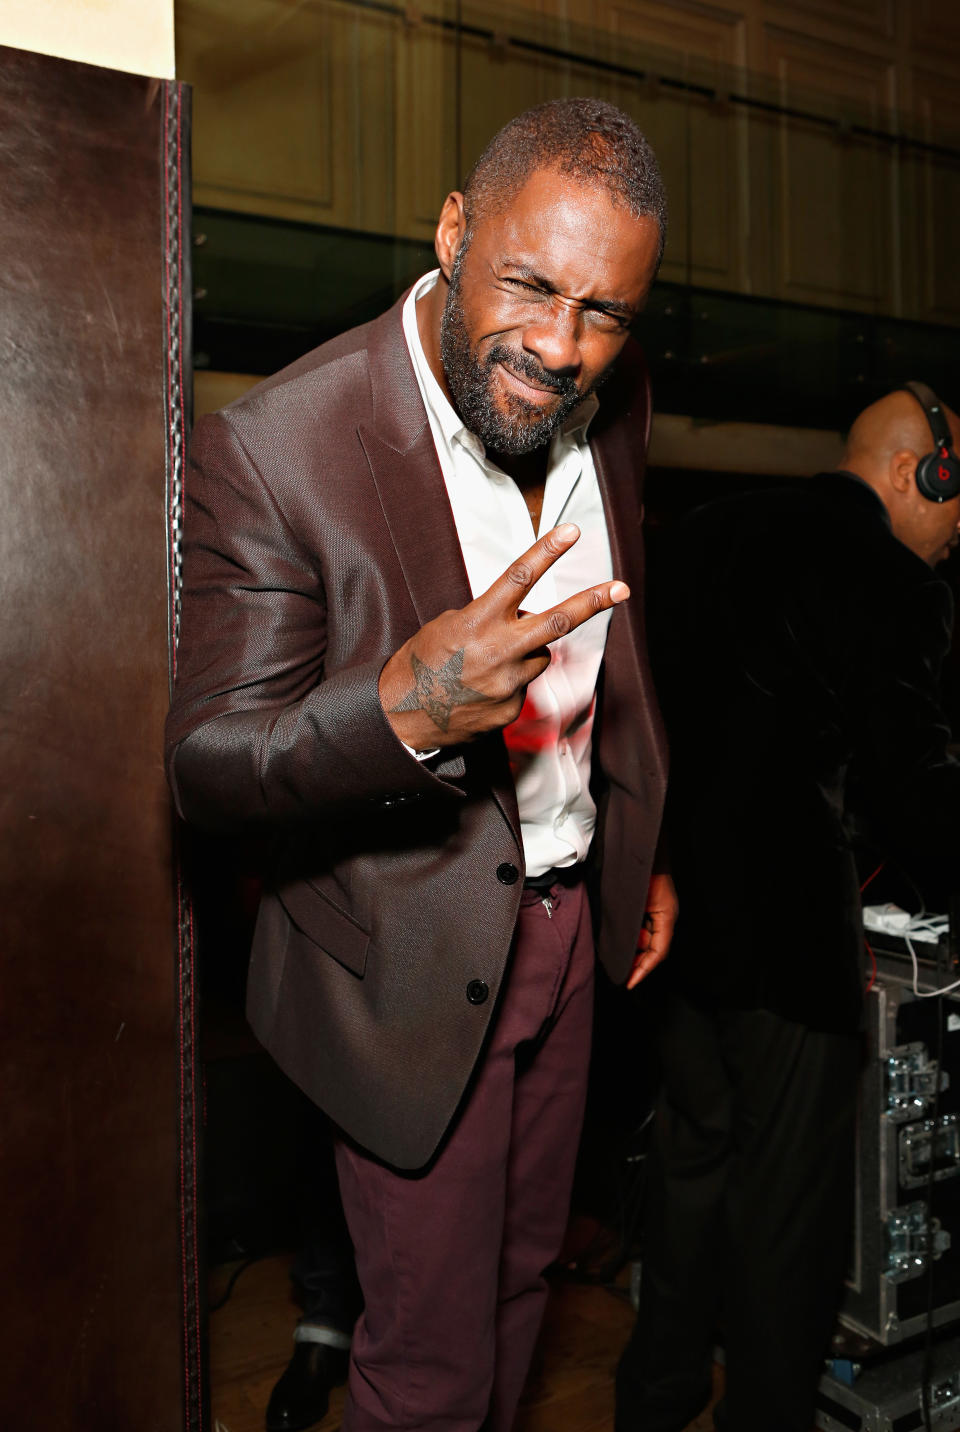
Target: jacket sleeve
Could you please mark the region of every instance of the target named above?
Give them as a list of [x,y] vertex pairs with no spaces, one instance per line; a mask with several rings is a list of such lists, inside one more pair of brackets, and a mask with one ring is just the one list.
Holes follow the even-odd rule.
[[[424,797],[450,801],[462,797],[461,789],[413,758],[396,737],[379,701],[378,682],[385,657],[326,674],[327,606],[319,559],[305,549],[225,415],[212,415],[197,423],[185,488],[183,574],[174,695],[166,729],[167,770],[177,807],[185,819],[220,828],[251,823],[282,825],[314,820],[372,803],[387,807]],[[455,775],[463,762],[449,758],[434,769]]]

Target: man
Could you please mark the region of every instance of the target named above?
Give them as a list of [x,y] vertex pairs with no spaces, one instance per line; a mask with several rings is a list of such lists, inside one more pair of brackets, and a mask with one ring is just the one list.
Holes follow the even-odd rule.
[[958,542],[960,475],[948,448],[960,435],[954,414],[935,448],[923,403],[913,391],[896,391],[863,411],[850,432],[840,470],[791,487],[744,494],[709,505],[678,525],[666,549],[657,590],[655,660],[672,750],[668,834],[680,908],[662,1035],[664,1080],[652,1166],[638,1324],[618,1370],[617,1432],[681,1432],[709,1398],[713,1341],[719,1320],[726,1352],[726,1394],[717,1425],[732,1432],[809,1432],[848,1250],[856,1094],[861,1056],[862,924],[849,821],[869,819],[891,852],[958,854],[960,767],[946,754],[949,733],[939,701],[936,676],[949,640],[951,592],[931,571]]
[[628,330],[642,308],[662,251],[665,199],[652,151],[629,118],[599,100],[555,101],[518,117],[493,139],[465,186],[445,199],[435,239],[439,267],[382,319],[329,343],[197,428],[187,492],[182,635],[169,739],[171,779],[182,814],[196,822],[266,824],[277,838],[251,959],[248,1012],[262,1043],[338,1125],[337,1165],[366,1308],[354,1332],[344,1428],[508,1432],[546,1298],[542,1271],[559,1250],[582,1111],[590,1025],[593,944],[583,882],[588,853],[600,843],[598,951],[614,978],[639,980],[664,956],[674,914],[670,880],[652,872],[664,783],[664,753],[643,643],[640,479],[649,425],[648,380]]

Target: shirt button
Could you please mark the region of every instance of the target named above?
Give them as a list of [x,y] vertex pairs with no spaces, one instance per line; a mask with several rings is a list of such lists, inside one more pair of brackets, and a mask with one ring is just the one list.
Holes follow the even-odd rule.
[[469,982],[466,989],[466,995],[469,1002],[473,1005],[481,1005],[487,1000],[489,993],[488,985],[484,981],[475,979]]
[[560,743],[559,748],[559,752],[561,756],[567,756],[569,747],[565,741]]
[[512,885],[516,883],[519,877],[519,872],[516,866],[508,862],[504,862],[497,867],[496,874],[498,880],[505,885]]

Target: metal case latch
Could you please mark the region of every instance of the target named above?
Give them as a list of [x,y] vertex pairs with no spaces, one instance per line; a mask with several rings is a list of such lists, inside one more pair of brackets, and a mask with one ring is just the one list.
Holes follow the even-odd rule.
[[940,1116],[934,1129],[934,1121],[929,1119],[920,1123],[904,1126],[899,1132],[899,1179],[902,1187],[909,1188],[924,1185],[930,1179],[932,1159],[934,1181],[941,1181],[960,1175],[960,1121],[955,1113]]
[[960,1408],[960,1371],[941,1381],[934,1383],[930,1389],[930,1410],[938,1422],[949,1412],[953,1412]]
[[921,1041],[891,1048],[886,1061],[887,1081],[887,1101],[886,1114],[892,1121],[899,1122],[915,1119],[925,1113],[935,1097],[938,1087],[942,1091],[949,1087],[949,1074],[940,1071],[938,1061],[929,1057],[927,1046]]
[[950,1232],[942,1229],[939,1218],[929,1220],[926,1201],[918,1201],[892,1210],[887,1216],[888,1252],[884,1275],[891,1283],[900,1283],[922,1276],[927,1269],[930,1258],[937,1259],[951,1246]]

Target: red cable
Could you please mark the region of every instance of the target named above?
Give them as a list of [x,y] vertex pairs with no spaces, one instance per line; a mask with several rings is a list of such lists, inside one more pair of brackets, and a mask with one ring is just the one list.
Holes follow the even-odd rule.
[[864,891],[872,882],[884,867],[886,861],[881,861],[880,863],[873,872],[863,883],[860,888],[861,895]]
[[865,989],[865,993],[869,993],[872,989],[877,978],[878,970],[876,957],[868,941],[865,938],[864,943],[871,960],[872,968],[871,974]]

